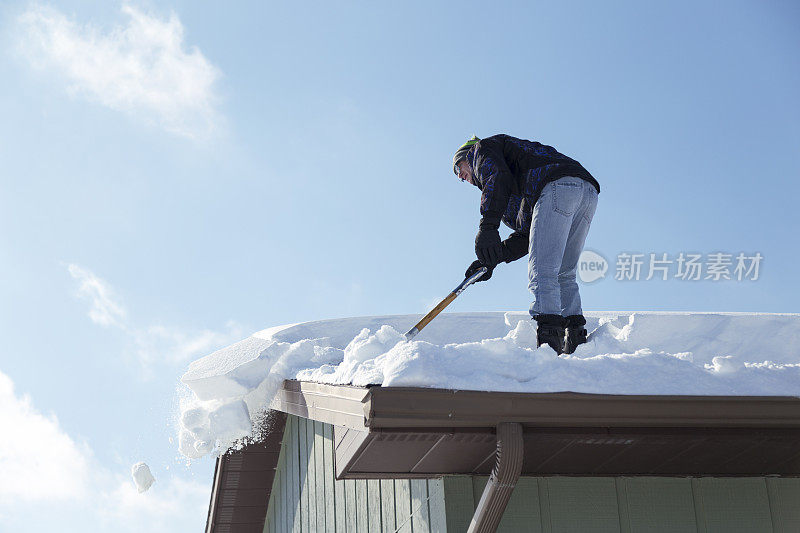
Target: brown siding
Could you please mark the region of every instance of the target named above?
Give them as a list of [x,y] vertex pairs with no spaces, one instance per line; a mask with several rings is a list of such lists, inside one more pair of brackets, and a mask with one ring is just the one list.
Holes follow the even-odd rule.
[[265,515],[278,468],[286,419],[286,414],[276,411],[271,414],[269,424],[270,430],[264,442],[246,446],[240,450],[227,453],[217,459],[212,497],[206,529],[210,533],[247,533],[261,530],[265,520]]

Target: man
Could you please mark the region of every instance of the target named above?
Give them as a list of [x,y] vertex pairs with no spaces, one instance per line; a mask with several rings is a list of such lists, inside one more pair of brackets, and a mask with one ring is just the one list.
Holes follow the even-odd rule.
[[[578,345],[586,342],[585,319],[583,315],[576,277],[577,264],[595,211],[600,190],[598,182],[581,164],[546,145],[501,134],[483,139],[474,136],[458,149],[453,158],[454,172],[463,180],[482,190],[480,209],[481,218],[475,242],[475,250],[478,260],[472,263],[465,274],[469,277],[484,265],[490,269],[477,281],[486,281],[491,277],[494,267],[501,262],[509,263],[529,254],[529,288],[535,297],[529,311],[537,324],[537,346],[547,343],[558,353],[573,353]],[[501,241],[498,230],[501,221],[514,231],[506,240]]]

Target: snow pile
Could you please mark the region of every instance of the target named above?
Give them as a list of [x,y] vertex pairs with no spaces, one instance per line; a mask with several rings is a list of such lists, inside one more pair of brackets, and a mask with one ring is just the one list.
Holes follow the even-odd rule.
[[800,396],[800,314],[694,313],[635,313],[588,313],[586,322],[592,339],[571,355],[558,357],[549,346],[536,347],[535,325],[525,313],[458,313],[441,315],[410,343],[401,334],[417,322],[417,315],[349,318],[271,328],[192,363],[182,380],[194,393],[181,404],[180,452],[189,457],[199,457],[219,447],[222,451],[249,432],[286,377],[335,384],[436,387],[440,388],[523,392],[548,392],[567,391],[616,394],[779,395]]
[[131,469],[131,473],[135,484],[139,493],[143,493],[149,489],[155,481],[155,479],[152,474],[148,465],[142,461],[133,465]]

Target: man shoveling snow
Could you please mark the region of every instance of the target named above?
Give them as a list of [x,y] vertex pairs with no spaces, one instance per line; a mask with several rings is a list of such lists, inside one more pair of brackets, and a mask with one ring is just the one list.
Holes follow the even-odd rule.
[[[476,259],[464,274],[469,278],[485,266],[489,270],[476,281],[487,281],[499,262],[508,263],[529,255],[529,289],[535,297],[529,313],[537,323],[537,345],[548,344],[558,353],[573,353],[578,345],[587,342],[585,324],[576,277],[577,264],[596,209],[600,188],[596,179],[578,162],[543,144],[501,134],[483,139],[474,136],[457,150],[453,159],[453,170],[460,179],[478,187],[482,191],[480,207],[481,220],[475,242]],[[501,241],[498,229],[501,221],[514,231],[506,240]]]

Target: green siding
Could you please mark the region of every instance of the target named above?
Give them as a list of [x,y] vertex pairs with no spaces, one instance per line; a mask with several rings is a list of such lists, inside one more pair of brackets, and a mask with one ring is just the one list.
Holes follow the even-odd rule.
[[445,500],[444,504],[446,521],[446,532],[462,532],[466,531],[469,525],[477,503],[474,499],[472,477],[468,476],[448,476],[443,478]]
[[411,504],[410,481],[407,479],[394,479],[396,525],[396,530],[400,533],[412,533],[411,512]]
[[618,478],[617,482],[621,524],[624,532],[655,532],[667,530],[677,533],[696,533],[696,522],[691,481],[689,478]]
[[620,533],[620,525],[615,478],[584,478],[554,477],[552,478],[542,478],[540,482],[545,483],[549,498],[551,532],[556,533],[582,531],[591,531],[599,533]]
[[381,500],[382,508],[381,512],[382,520],[382,527],[388,531],[395,531],[396,527],[394,480],[390,479],[379,480],[381,491]]
[[[513,492],[505,511],[503,520],[498,528],[497,532],[523,532],[542,533],[539,499],[539,489],[537,479],[526,477],[519,480]],[[477,507],[488,479],[486,476],[475,476],[473,480],[473,500]]]
[[306,434],[305,445],[307,461],[306,465],[307,477],[306,490],[308,494],[308,522],[309,531],[319,532],[318,531],[324,530],[324,523],[321,528],[317,521],[318,517],[317,509],[318,497],[318,486],[316,478],[315,437],[315,432],[314,430],[315,422],[311,420],[303,420]]
[[367,532],[369,525],[368,512],[367,481],[365,480],[355,480],[355,494],[357,531]]
[[800,480],[793,479],[770,478],[766,480],[773,520],[774,532],[779,533],[800,532]]
[[[264,528],[264,533],[325,532],[350,533],[391,532],[422,533],[447,531],[444,512],[444,489],[442,479],[422,480],[335,480],[333,431],[331,426],[296,416],[288,416],[286,427]],[[467,525],[472,511],[468,510]],[[466,483],[471,483],[470,478],[465,476]]]
[[429,516],[430,524],[429,528],[432,533],[447,532],[445,508],[444,485],[444,478],[427,480]]
[[[347,533],[346,506],[345,496],[346,490],[346,482],[343,480],[334,480],[334,495],[335,515],[336,533]],[[331,437],[330,441],[326,440],[326,446],[330,446],[333,452],[333,434],[331,429]],[[330,472],[331,477],[334,477],[334,473]],[[333,469],[333,461],[330,468]]]
[[692,480],[693,489],[698,493],[702,508],[701,519],[707,533],[725,533],[773,531],[767,488],[764,478],[701,478]]
[[[523,477],[519,481],[498,528],[499,532],[597,532],[612,531],[640,533],[657,532],[751,532],[800,533],[800,478],[693,478],[637,477],[599,478],[583,477]],[[464,532],[487,481],[486,477],[472,477],[472,494],[466,495],[463,475],[444,479],[447,531]]]
[[[498,530],[505,533],[518,532],[554,533],[583,531],[632,533],[679,532],[715,533],[755,532],[800,533],[800,479],[792,478],[564,477],[521,477],[514,491]],[[350,532],[465,533],[487,481],[486,476],[454,476],[425,480],[392,479],[335,481],[333,432],[331,426],[289,415],[264,528],[264,533],[317,532]]]
[[[300,516],[302,503],[302,499],[300,495],[301,483],[297,482],[300,478],[299,445],[298,447],[299,421],[296,417],[288,417],[287,422],[291,422],[291,432],[286,432],[284,438],[284,443],[282,447],[288,448],[287,458],[291,463],[289,472],[290,474],[289,484],[291,488],[290,500],[292,509],[289,517],[289,523],[293,533],[299,533],[301,528]],[[291,439],[287,446],[287,438]]]
[[298,483],[301,488],[300,497],[300,529],[302,532],[311,531],[310,527],[309,496],[310,498],[309,481],[307,477],[308,465],[308,455],[306,429],[307,420],[303,418],[298,418],[298,439],[297,444],[299,456],[299,460],[298,464],[300,477]]
[[367,485],[368,527],[367,531],[370,533],[381,533],[382,529],[382,508],[381,510],[382,498],[380,480],[367,480]]
[[322,437],[321,446],[323,447],[324,475],[324,487],[326,520],[325,529],[326,533],[335,533],[337,528],[336,523],[337,518],[336,511],[336,505],[334,489],[334,477],[333,473],[334,469],[333,458],[333,430],[332,426],[325,424],[320,424],[322,431]]
[[357,519],[355,505],[355,480],[345,480],[345,515],[346,531],[351,531],[353,532],[358,531],[357,526]]
[[428,484],[427,480],[421,479],[410,479],[411,499],[411,508],[412,528],[413,532],[430,532],[430,526]]
[[327,531],[327,499],[325,491],[325,481],[326,475],[324,457],[324,435],[323,428],[324,424],[315,421],[313,424],[313,434],[312,438],[315,476],[316,498],[317,531],[322,532]]

